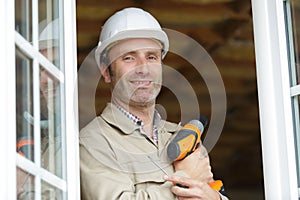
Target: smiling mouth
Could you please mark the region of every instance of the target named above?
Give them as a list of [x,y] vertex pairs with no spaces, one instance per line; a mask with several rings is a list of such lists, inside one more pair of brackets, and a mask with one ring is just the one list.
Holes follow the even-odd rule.
[[152,82],[153,81],[129,81],[134,85],[139,87],[150,86]]

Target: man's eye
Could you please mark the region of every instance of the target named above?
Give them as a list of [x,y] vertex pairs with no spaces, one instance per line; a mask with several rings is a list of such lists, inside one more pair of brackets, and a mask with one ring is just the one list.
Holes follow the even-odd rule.
[[151,60],[156,60],[157,59],[156,56],[149,56],[148,59]]
[[135,59],[131,56],[125,56],[124,58],[123,56],[123,60],[128,61],[134,60]]

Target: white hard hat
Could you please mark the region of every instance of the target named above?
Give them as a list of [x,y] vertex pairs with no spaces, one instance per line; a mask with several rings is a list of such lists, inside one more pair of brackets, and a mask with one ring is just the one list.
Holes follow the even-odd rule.
[[[39,35],[39,48],[40,50],[52,47],[54,47],[58,46],[59,38],[59,21],[58,19],[54,19],[54,20],[47,24],[46,27],[43,28]],[[46,22],[42,21],[41,24],[43,24]]]
[[145,11],[139,8],[126,8],[116,13],[109,18],[105,23],[102,29],[99,41],[97,48],[95,52],[95,58],[99,67],[100,65],[100,56],[106,49],[109,45],[113,43],[124,39],[135,38],[152,38],[157,40],[161,42],[163,50],[162,55],[163,59],[166,54],[168,50],[169,46],[169,41],[167,36],[156,19],[152,15]]

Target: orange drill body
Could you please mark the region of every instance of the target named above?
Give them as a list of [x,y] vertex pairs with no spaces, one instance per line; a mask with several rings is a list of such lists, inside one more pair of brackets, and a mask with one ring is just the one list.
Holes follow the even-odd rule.
[[[201,145],[201,132],[202,134],[204,128],[202,123],[197,120],[193,120],[181,128],[174,138],[169,144],[167,148],[167,154],[170,160],[174,162],[175,161],[181,160],[183,159],[190,154],[195,151],[196,148],[200,145]],[[207,184],[211,185],[210,186],[210,187],[218,191],[223,194],[224,194],[224,189],[223,184],[221,180],[213,180]]]

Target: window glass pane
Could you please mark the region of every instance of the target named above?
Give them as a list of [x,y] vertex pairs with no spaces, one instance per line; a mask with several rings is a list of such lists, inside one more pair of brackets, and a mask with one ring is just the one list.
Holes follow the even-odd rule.
[[41,145],[42,149],[41,154],[42,152],[42,167],[43,167],[56,175],[60,177],[62,176],[62,157],[61,144],[62,140],[61,123],[61,97],[60,82],[48,71],[42,67],[40,67],[40,99],[41,121],[41,127],[42,141]]
[[34,200],[34,176],[23,170],[19,168],[17,168],[17,198],[18,200],[27,199]]
[[[42,139],[41,148],[42,146],[41,155],[42,167],[63,179],[63,172],[66,165],[63,159],[62,161],[64,145],[63,143],[65,135],[62,131],[62,123],[64,115],[62,115],[63,111],[61,104],[63,101],[64,97],[62,89],[62,85],[57,77],[55,77],[54,69],[40,65],[40,99],[41,121],[43,122],[43,126],[41,126]],[[54,64],[56,68],[62,71],[64,58],[63,53],[63,46],[61,46],[62,22],[62,16],[59,15],[61,7],[59,0],[39,0],[38,10],[39,22],[39,52],[53,64]]]
[[[30,59],[18,49],[16,49],[16,128],[17,132],[16,139],[16,151],[21,155],[30,160],[34,162],[34,122],[32,114],[33,112],[33,79],[32,60]],[[34,179],[32,175],[21,169],[17,167],[17,183],[16,187],[18,199],[34,199]]]
[[60,7],[59,0],[39,0],[38,3],[39,3],[38,7],[39,11],[39,21],[46,19],[50,21],[59,17],[59,9],[61,9]]
[[16,112],[17,121],[16,119],[17,137],[17,152],[27,158],[33,161],[34,155],[33,142],[34,138],[33,129],[33,122],[31,113],[33,113],[33,99],[32,76],[32,60],[27,57],[23,54],[17,49],[16,52],[16,93],[16,108],[17,114]]
[[298,0],[291,0],[291,6],[292,18],[294,43],[295,52],[295,61],[296,71],[295,69],[296,74],[297,84],[300,84],[300,45],[300,1]]
[[297,149],[296,150],[296,154],[298,159],[296,160],[297,162],[298,180],[298,188],[300,184],[300,150],[300,114],[299,116],[300,110],[299,111],[300,105],[300,97],[299,95],[297,96],[292,97],[293,107],[293,117],[295,130],[296,144]]
[[[62,98],[64,98],[61,94],[61,84],[58,79],[58,78],[53,75],[53,68],[47,68],[44,66],[40,66],[40,98],[41,120],[44,126],[41,126],[42,140],[41,146],[42,148],[42,167],[54,174],[62,178],[63,165],[62,156],[62,143],[64,135],[62,132],[62,117],[61,113],[63,113],[61,106]],[[63,50],[60,44],[60,33],[63,31],[60,29],[59,2],[58,0],[39,0],[39,52],[43,55],[59,69],[63,68],[62,67],[61,63],[64,59],[62,55]]]
[[40,0],[39,3],[39,49],[42,54],[47,58],[55,65],[60,68],[60,59],[62,59],[60,55],[62,51],[62,49],[60,45],[60,34],[63,30],[60,30],[59,11],[59,7],[58,0]]
[[31,1],[29,0],[15,0],[15,30],[21,34],[26,40],[31,41],[32,41],[32,29],[31,31],[32,23],[32,19],[31,21],[32,15],[32,8]]
[[42,182],[42,195],[43,199],[59,200],[63,199],[63,194],[64,194],[61,189],[56,188],[45,182]]

